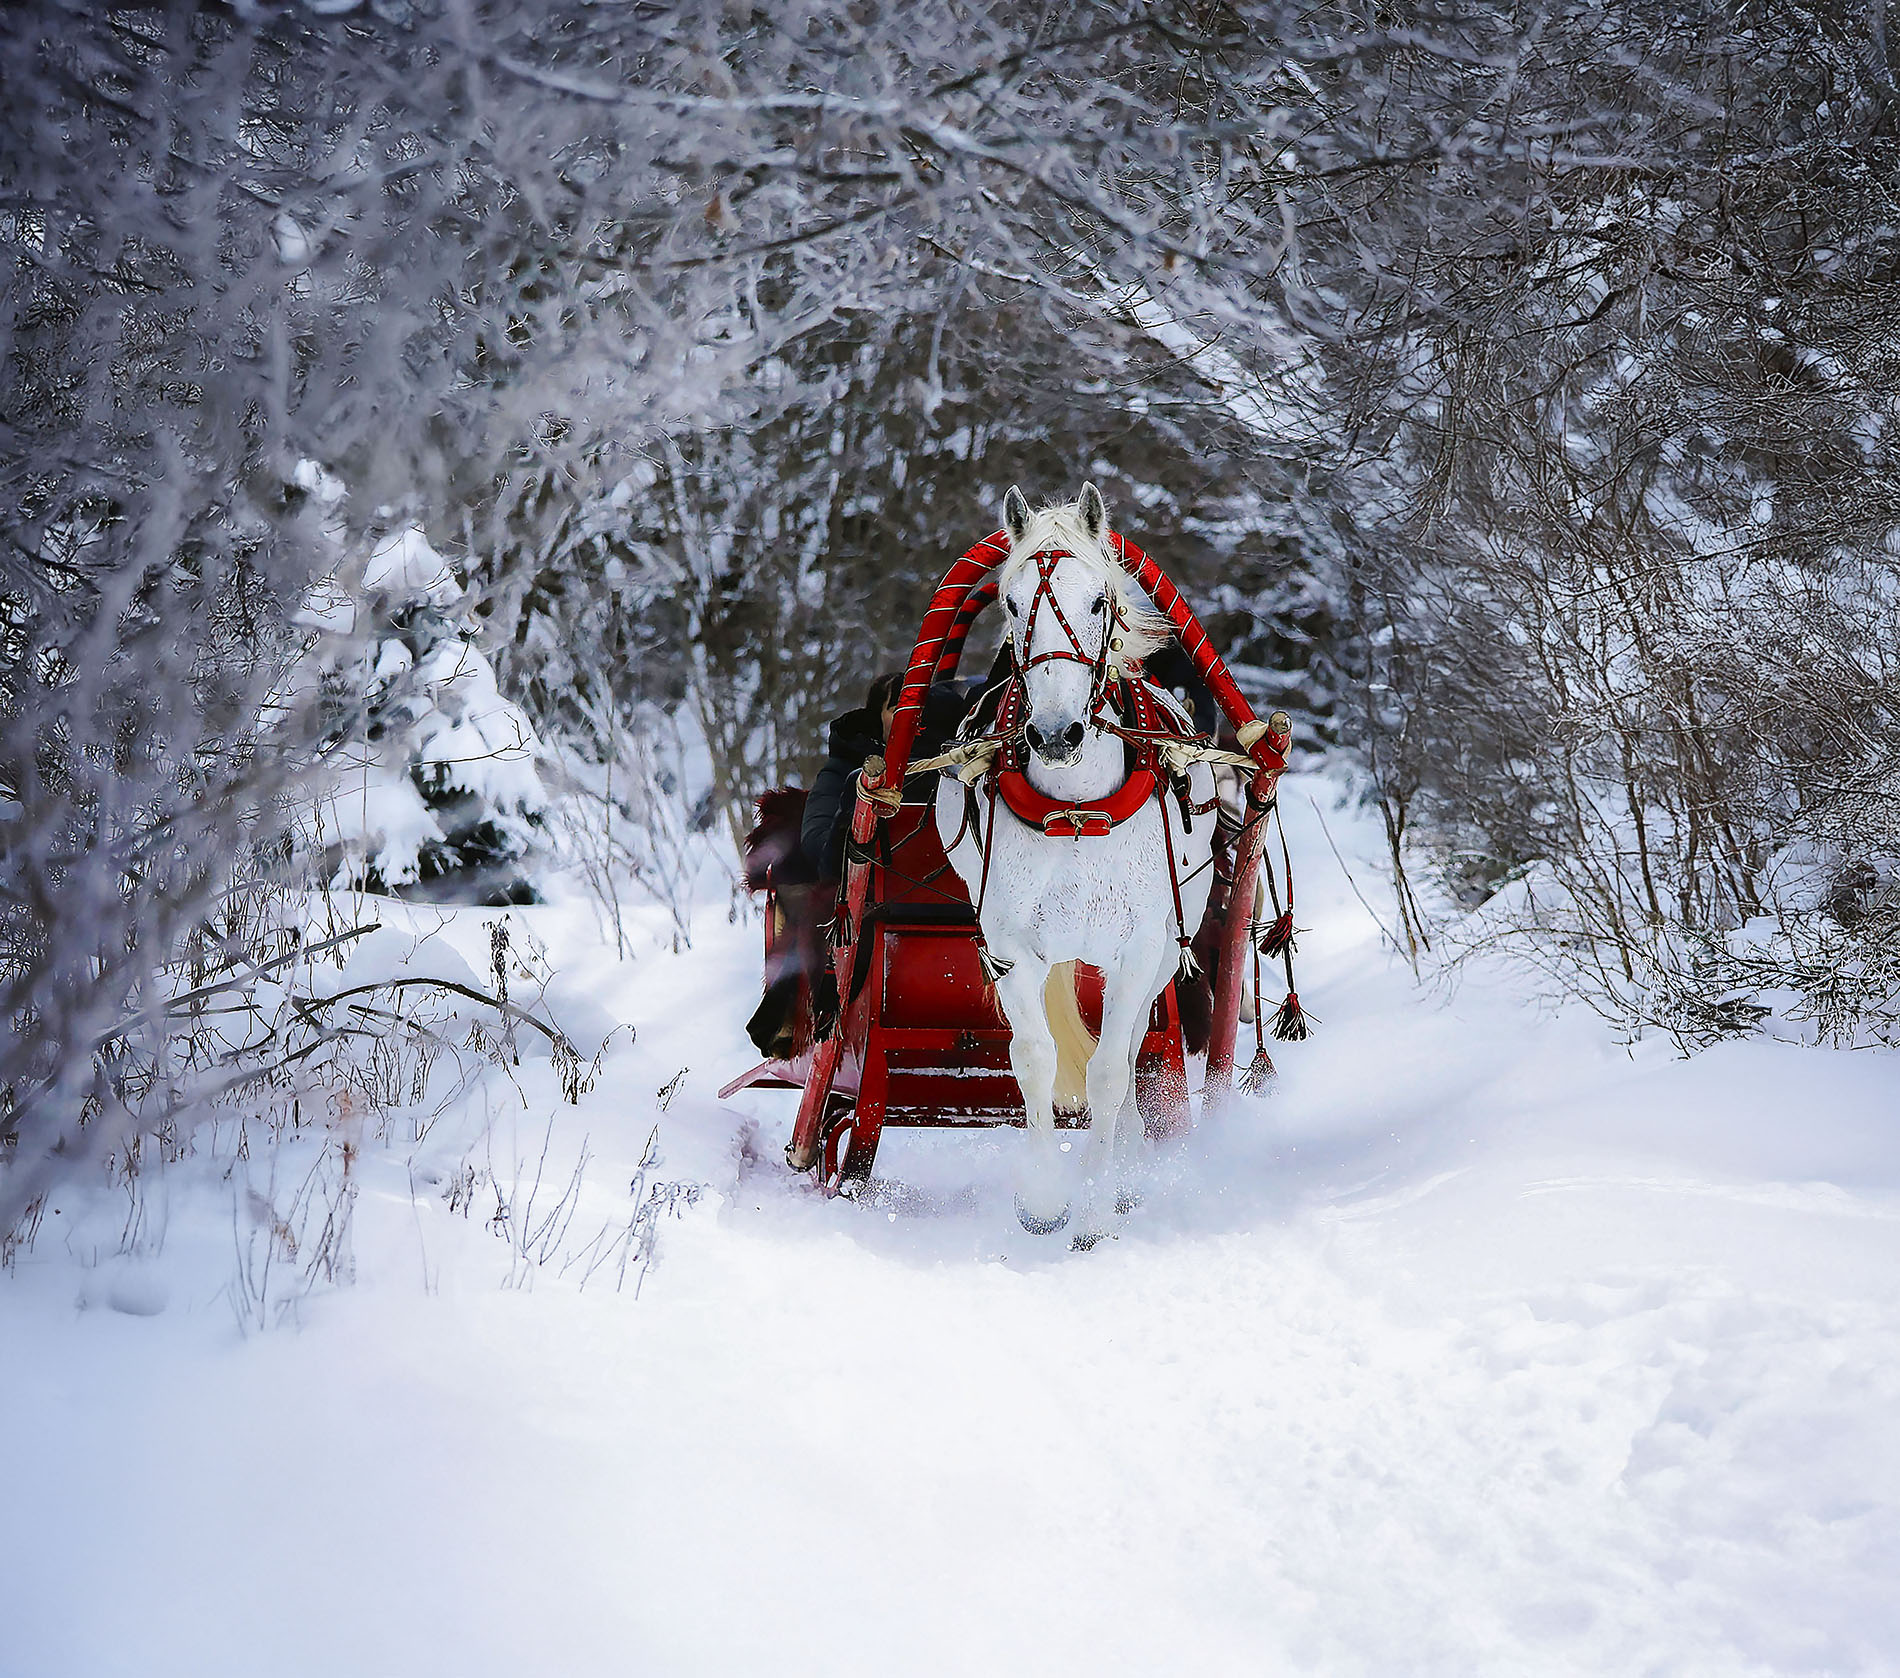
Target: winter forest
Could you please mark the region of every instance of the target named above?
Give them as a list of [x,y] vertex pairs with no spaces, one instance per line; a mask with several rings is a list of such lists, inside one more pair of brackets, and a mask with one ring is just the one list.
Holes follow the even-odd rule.
[[[150,1673],[1051,1671],[1897,1673],[1900,1458],[1882,1421],[1900,1395],[1900,1077],[1900,85],[1884,0],[1225,0],[1161,5],[964,0],[18,0],[0,17],[0,1424],[23,1457],[17,1538],[50,1552],[0,1567],[0,1678]],[[1277,1083],[1159,1156],[1128,1236],[1088,1255],[1029,1240],[1008,1213],[1009,1130],[909,1139],[855,1203],[822,1195],[780,1163],[795,1097],[712,1094],[750,1061],[763,928],[739,858],[760,794],[813,782],[834,720],[907,659],[932,588],[1021,487],[1042,502],[1090,482],[1192,603],[1254,710],[1293,719],[1284,792],[1313,1039],[1284,1046]],[[100,1588],[177,1534],[218,1581]],[[416,1576],[401,1586],[356,1545],[378,1526]],[[939,1545],[971,1557],[948,1598],[924,1587]]]

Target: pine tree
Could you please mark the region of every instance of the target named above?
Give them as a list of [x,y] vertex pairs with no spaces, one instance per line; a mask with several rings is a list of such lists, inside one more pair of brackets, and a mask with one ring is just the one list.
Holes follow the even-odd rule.
[[470,597],[419,527],[408,525],[387,533],[372,549],[355,590],[334,579],[307,604],[302,621],[325,634],[311,656],[315,691],[332,719],[334,776],[318,807],[313,844],[328,884],[431,901],[464,901],[492,905],[536,901],[524,864],[538,846],[548,800],[535,763],[541,747],[523,711],[500,694],[491,664],[479,645]]

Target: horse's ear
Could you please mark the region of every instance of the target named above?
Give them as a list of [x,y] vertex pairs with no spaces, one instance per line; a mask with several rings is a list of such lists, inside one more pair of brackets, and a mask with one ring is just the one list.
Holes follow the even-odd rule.
[[1030,509],[1019,487],[1012,485],[1005,498],[1003,513],[1005,527],[1014,543],[1020,543],[1026,535],[1030,521]]
[[1098,541],[1102,540],[1107,530],[1107,517],[1104,499],[1094,484],[1090,483],[1085,486],[1081,497],[1080,509],[1083,525],[1090,537]]

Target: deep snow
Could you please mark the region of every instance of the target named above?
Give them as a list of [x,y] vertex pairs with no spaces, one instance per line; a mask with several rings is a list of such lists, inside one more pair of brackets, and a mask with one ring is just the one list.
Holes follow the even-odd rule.
[[[269,1329],[241,1331],[231,1305],[246,1172],[210,1142],[147,1191],[147,1253],[116,1255],[126,1201],[74,1196],[0,1287],[0,1434],[7,1442],[0,1660],[3,1678],[667,1674],[1900,1672],[1900,1148],[1895,1057],[1751,1040],[1682,1061],[1664,1041],[1619,1047],[1592,1017],[1528,1004],[1499,972],[1425,992],[1383,947],[1305,804],[1310,793],[1375,903],[1377,837],[1319,782],[1292,780],[1286,798],[1301,877],[1302,993],[1322,1025],[1281,1053],[1278,1086],[1165,1158],[1125,1236],[1084,1256],[1015,1228],[1006,1182],[1012,1134],[887,1136],[876,1194],[827,1203],[779,1165],[792,1097],[711,1098],[749,1056],[740,1027],[756,996],[757,923],[702,912],[691,951],[613,963],[578,902],[510,912],[555,955],[550,1004],[578,1036],[630,1021],[578,1109],[559,1106],[548,1064],[531,1061],[414,1145],[368,1141],[354,1226],[355,1286],[312,1290]],[[451,1212],[442,1190],[466,1153],[503,1183],[566,1183],[584,1135],[592,1158],[554,1261],[535,1266],[474,1213]],[[559,1261],[629,1218],[628,1185],[657,1122],[662,1178],[707,1186],[660,1223],[654,1263],[626,1280]],[[481,968],[489,913],[464,912],[437,937]]]

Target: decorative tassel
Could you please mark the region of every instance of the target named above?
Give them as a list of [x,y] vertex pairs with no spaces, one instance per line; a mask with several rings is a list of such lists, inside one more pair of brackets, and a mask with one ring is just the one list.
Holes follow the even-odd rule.
[[1259,945],[1257,941],[1251,953],[1251,1015],[1256,1043],[1256,1052],[1248,1068],[1238,1082],[1242,1094],[1253,1096],[1262,1093],[1269,1080],[1275,1076],[1276,1069],[1264,1046],[1263,1015],[1261,1000],[1261,962]]
[[1273,1037],[1277,1040],[1289,1042],[1305,1040],[1310,1034],[1297,994],[1291,990],[1276,1014],[1272,1030]]
[[1182,937],[1180,942],[1179,976],[1184,980],[1193,978],[1201,969],[1192,948],[1191,940]]
[[1271,1058],[1263,1049],[1257,1052],[1248,1068],[1239,1079],[1238,1084],[1241,1093],[1250,1096],[1259,1095],[1276,1075],[1276,1069]]
[[993,986],[1004,976],[1012,970],[1014,965],[1013,961],[993,955],[985,945],[979,944],[979,963],[987,984]]
[[1270,957],[1274,957],[1293,947],[1294,939],[1293,913],[1289,910],[1281,914],[1264,929],[1257,944],[1261,952]]

